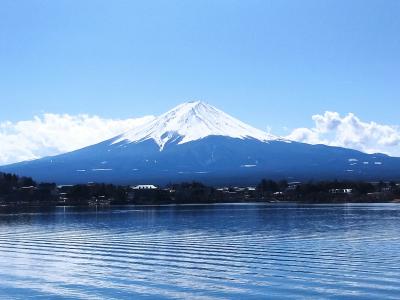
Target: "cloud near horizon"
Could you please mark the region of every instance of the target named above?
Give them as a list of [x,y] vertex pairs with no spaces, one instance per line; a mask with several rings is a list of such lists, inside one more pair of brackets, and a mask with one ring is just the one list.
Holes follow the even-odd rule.
[[[26,160],[30,160],[46,156],[58,154],[82,148],[102,141],[115,136],[152,120],[153,116],[131,119],[108,119],[93,115],[82,114],[78,115],[58,114],[47,113],[40,116],[36,116],[30,120],[14,122],[6,121],[0,123],[0,165],[3,165]],[[342,117],[339,113],[328,111],[321,115],[317,114],[311,117],[315,123],[313,128],[297,128],[284,138],[296,141],[314,144],[324,144],[332,146],[339,146],[358,150],[369,153],[381,152],[400,157],[400,127],[361,121],[358,117],[350,113]]]
[[126,119],[122,120],[114,119],[108,119],[84,114],[76,115],[46,113],[41,116],[35,116],[32,120],[28,120],[16,122],[5,121],[0,123],[0,165],[3,165],[26,160],[30,160],[46,156],[55,155],[66,152],[71,151],[100,142],[113,137],[137,126],[139,126],[153,119],[152,115],[135,119]]
[[395,156],[400,156],[400,126],[385,125],[374,122],[365,122],[361,120],[353,113],[349,113],[342,117],[338,112],[327,111],[322,115],[317,114],[313,116],[314,128],[295,128],[286,138],[291,140],[313,144],[323,144],[348,148],[357,150],[368,153],[383,153]]

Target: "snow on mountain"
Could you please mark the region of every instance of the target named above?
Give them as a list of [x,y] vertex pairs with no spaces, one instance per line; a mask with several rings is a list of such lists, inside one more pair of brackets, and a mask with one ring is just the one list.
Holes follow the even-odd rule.
[[121,142],[134,143],[152,139],[159,145],[161,151],[167,143],[177,141],[179,145],[204,138],[208,136],[223,136],[242,139],[255,139],[264,142],[278,139],[277,137],[250,126],[212,106],[201,101],[194,101],[181,104],[169,111],[156,118],[148,124],[138,127],[119,136],[111,143],[114,144]]

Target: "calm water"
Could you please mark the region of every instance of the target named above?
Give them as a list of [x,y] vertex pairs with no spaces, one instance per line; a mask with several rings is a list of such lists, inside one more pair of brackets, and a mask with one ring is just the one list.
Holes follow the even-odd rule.
[[80,210],[72,208],[57,208],[54,212],[0,215],[0,298],[67,299],[75,298],[86,299],[177,299],[298,299],[302,298],[357,299],[400,299],[400,205],[392,204],[366,205],[225,205],[191,206],[138,207]]

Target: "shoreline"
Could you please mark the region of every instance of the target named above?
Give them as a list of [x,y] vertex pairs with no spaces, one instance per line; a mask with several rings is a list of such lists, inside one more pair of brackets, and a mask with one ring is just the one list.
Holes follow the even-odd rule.
[[239,205],[255,205],[278,204],[322,205],[325,204],[329,205],[336,204],[400,204],[400,199],[393,199],[395,200],[381,201],[281,201],[277,200],[267,201],[238,201],[234,202],[230,201],[224,202],[199,202],[177,203],[156,203],[146,204],[142,203],[110,204],[86,204],[88,205],[80,204],[63,204],[29,204],[25,203],[7,204],[0,204],[0,212],[2,209],[15,208],[41,208],[39,209],[52,208],[64,207],[73,208],[82,208],[105,207],[162,207],[185,206],[196,206]]

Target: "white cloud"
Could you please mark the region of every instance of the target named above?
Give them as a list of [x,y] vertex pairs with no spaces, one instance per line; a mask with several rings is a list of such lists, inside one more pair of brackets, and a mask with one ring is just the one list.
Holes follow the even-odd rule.
[[355,149],[368,153],[374,153],[378,152],[385,153],[395,156],[400,156],[400,130],[399,126],[394,126],[379,124],[375,122],[364,122],[352,113],[350,113],[342,117],[339,113],[327,111],[322,115],[314,115],[312,118],[315,124],[313,128],[298,128],[293,130],[286,138],[291,140],[314,144],[324,144],[333,146],[337,146]]
[[110,138],[149,121],[154,118],[151,116],[135,119],[115,120],[117,119],[107,119],[96,116],[85,115],[51,114],[49,113],[42,116],[36,116],[31,120],[15,122],[0,122],[0,165],[37,158],[50,155],[54,155],[78,149]]

